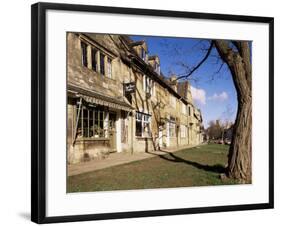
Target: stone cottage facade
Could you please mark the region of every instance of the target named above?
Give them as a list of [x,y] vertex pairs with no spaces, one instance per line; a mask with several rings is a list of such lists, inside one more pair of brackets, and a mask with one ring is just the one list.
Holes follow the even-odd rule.
[[67,34],[67,134],[68,164],[89,160],[111,152],[147,152],[165,148],[178,147],[186,145],[196,145],[202,143],[203,139],[202,132],[202,116],[200,110],[194,106],[190,89],[190,85],[187,81],[179,83],[174,76],[167,80],[162,74],[160,68],[160,60],[158,56],[148,56],[148,45],[143,41],[134,42],[126,35],[118,35],[83,33],[68,33]]

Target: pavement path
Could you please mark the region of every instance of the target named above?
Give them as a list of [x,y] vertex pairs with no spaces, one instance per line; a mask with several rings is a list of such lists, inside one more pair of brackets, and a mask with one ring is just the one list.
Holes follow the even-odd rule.
[[183,146],[179,148],[170,149],[166,149],[158,151],[144,152],[127,153],[123,152],[117,153],[112,153],[108,155],[109,156],[104,159],[94,159],[90,161],[74,164],[68,165],[68,176],[71,176],[102,169],[114,166],[141,160],[149,158],[155,157],[155,155],[165,155],[165,154],[174,152],[179,151],[184,149],[188,149],[197,146],[195,145],[189,145],[187,146]]

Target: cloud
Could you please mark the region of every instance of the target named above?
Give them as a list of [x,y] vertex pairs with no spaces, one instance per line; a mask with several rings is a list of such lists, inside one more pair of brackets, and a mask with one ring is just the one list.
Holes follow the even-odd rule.
[[198,89],[194,87],[191,86],[191,91],[194,102],[195,101],[204,105],[206,104],[206,93],[204,89]]
[[219,94],[215,93],[210,97],[208,97],[208,100],[222,101],[220,102],[227,100],[228,98],[228,94],[224,91]]

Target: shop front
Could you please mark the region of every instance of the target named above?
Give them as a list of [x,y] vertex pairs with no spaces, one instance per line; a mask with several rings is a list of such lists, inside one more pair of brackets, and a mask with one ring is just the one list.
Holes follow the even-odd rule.
[[68,162],[72,163],[90,160],[94,158],[105,158],[109,153],[122,151],[121,138],[122,133],[121,128],[121,123],[123,119],[121,116],[122,112],[131,112],[132,110],[131,106],[125,102],[117,99],[92,92],[85,94],[85,92],[74,92],[69,89],[68,102],[68,134],[67,138],[68,148]]

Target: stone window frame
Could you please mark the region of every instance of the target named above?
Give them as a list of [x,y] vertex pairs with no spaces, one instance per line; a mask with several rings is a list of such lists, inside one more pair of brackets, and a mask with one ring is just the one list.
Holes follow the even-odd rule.
[[[112,63],[114,59],[114,57],[107,53],[103,50],[93,43],[88,41],[88,40],[83,37],[80,36],[79,41],[80,39],[80,47],[82,66],[91,70],[99,74],[100,75],[110,79],[113,79],[114,81],[112,70]],[[83,43],[87,46],[86,51],[87,49],[86,59],[87,57],[87,66],[83,64],[83,58],[82,47],[82,43]],[[96,67],[94,70],[92,63],[93,63],[92,58],[93,49],[96,50]],[[104,73],[102,73],[101,68],[101,55],[104,55]],[[110,77],[108,74],[108,64],[109,60],[111,62],[110,66],[111,64]]]

